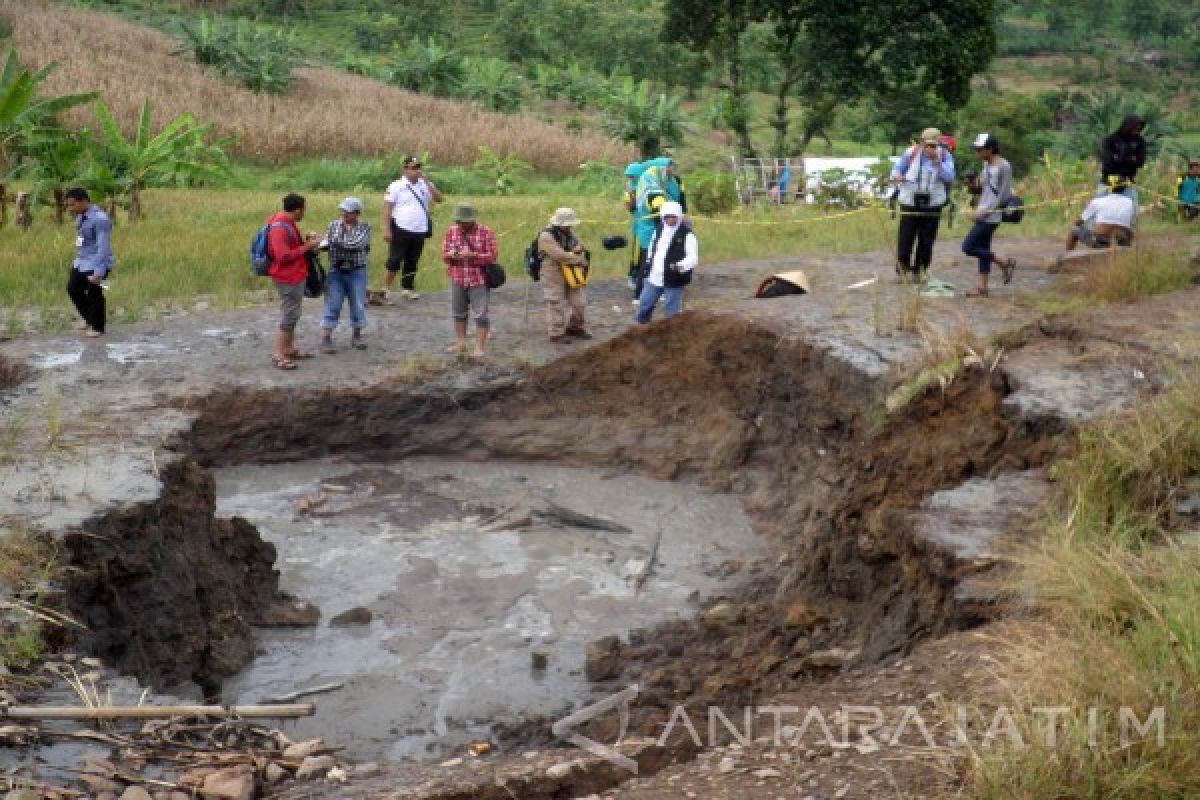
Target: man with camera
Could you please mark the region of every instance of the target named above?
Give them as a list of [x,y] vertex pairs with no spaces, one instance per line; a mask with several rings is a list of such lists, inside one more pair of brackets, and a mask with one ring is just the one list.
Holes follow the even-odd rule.
[[892,170],[891,179],[895,183],[901,216],[898,231],[896,272],[904,280],[910,272],[912,282],[920,282],[929,268],[943,208],[949,200],[949,189],[955,178],[954,159],[942,143],[940,130],[931,127],[924,130],[919,141],[905,152]]
[[555,343],[566,343],[569,337],[591,340],[592,336],[585,328],[586,287],[590,258],[574,230],[581,223],[578,214],[571,208],[564,207],[556,210],[538,237],[538,251],[542,259],[542,275],[549,339]]

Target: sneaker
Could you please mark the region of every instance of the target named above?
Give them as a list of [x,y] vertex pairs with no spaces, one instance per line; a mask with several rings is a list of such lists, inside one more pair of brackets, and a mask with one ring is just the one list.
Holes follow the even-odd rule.
[[401,295],[406,299],[411,300],[416,300],[420,299],[420,294],[413,290],[409,289],[405,289],[401,291]]

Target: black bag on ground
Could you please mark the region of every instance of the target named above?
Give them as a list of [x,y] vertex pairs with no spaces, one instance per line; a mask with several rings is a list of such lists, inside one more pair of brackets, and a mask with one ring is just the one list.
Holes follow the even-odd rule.
[[504,285],[506,281],[506,274],[504,268],[500,265],[496,263],[485,265],[484,269],[485,283],[489,290],[498,288]]
[[322,296],[325,290],[327,282],[327,274],[316,252],[309,251],[305,256],[308,269],[306,277],[304,293],[306,297],[315,298]]

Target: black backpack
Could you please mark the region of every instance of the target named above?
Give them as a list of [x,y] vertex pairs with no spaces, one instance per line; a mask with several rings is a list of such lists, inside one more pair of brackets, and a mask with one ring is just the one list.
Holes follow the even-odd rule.
[[542,228],[529,244],[526,248],[526,272],[528,272],[530,281],[541,281],[541,249],[538,245],[538,240],[540,236],[546,232],[549,228]]
[[531,280],[535,282],[540,280],[542,258],[539,246],[538,240],[542,231],[539,232],[525,250],[525,268]]

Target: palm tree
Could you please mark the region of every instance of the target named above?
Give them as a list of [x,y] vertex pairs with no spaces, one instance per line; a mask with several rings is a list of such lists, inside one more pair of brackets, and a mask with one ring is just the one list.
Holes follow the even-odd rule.
[[128,198],[130,223],[142,218],[141,191],[152,183],[220,177],[228,174],[227,158],[222,148],[225,141],[210,143],[206,141],[214,127],[213,123],[200,123],[189,113],[183,113],[170,122],[156,136],[151,129],[151,112],[148,100],[142,103],[134,138],[126,139],[107,106],[98,100],[94,109],[103,135],[96,157],[101,172],[109,171]]

